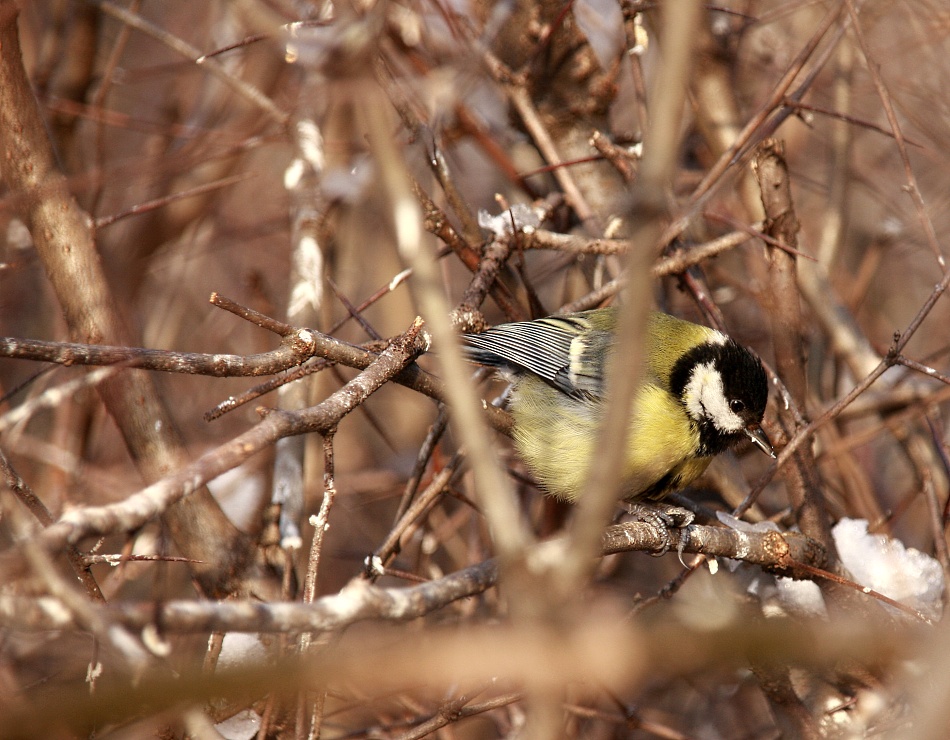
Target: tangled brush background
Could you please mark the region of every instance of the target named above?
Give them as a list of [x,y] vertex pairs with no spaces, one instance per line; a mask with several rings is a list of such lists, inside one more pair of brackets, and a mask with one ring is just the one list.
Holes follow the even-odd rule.
[[[417,737],[946,737],[948,633],[940,620],[948,553],[948,224],[950,15],[940,2],[613,2],[413,2],[326,4],[282,0],[196,3],[0,1],[0,396],[0,574],[0,737]],[[589,497],[574,511],[539,493],[506,441],[506,413],[477,404],[503,388],[460,362],[452,331],[609,303],[623,294],[630,330],[623,340],[636,378],[639,317],[650,305],[724,329],[759,353],[776,375],[765,426],[780,453],[777,465],[744,447],[721,458],[687,495],[701,521],[678,553],[649,558],[661,545],[639,522],[613,524],[609,439]]]

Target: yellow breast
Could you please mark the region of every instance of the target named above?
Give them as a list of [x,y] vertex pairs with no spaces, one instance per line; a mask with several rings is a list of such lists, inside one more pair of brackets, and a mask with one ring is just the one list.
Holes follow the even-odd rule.
[[[596,459],[594,448],[604,405],[597,401],[581,401],[565,396],[554,406],[538,403],[538,398],[551,392],[542,379],[530,375],[521,378],[512,399],[512,411],[520,423],[515,427],[514,438],[520,454],[537,479],[550,494],[574,502],[584,484],[591,461]],[[695,458],[694,453],[698,446],[698,433],[681,405],[667,391],[652,383],[646,383],[638,392],[635,408],[641,410],[631,418],[623,474],[623,497],[629,499],[644,497],[658,499],[670,491],[683,487],[700,475],[709,464],[711,458]],[[524,429],[532,430],[531,434],[524,433]]]

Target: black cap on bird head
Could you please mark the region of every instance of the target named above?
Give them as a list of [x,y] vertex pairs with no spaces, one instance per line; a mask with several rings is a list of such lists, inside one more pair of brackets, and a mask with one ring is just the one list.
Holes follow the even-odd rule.
[[774,457],[772,446],[760,425],[765,411],[768,394],[768,380],[762,363],[754,353],[722,334],[711,340],[696,346],[683,355],[675,364],[670,377],[670,389],[680,399],[700,433],[700,455],[716,455],[745,436],[764,452]]

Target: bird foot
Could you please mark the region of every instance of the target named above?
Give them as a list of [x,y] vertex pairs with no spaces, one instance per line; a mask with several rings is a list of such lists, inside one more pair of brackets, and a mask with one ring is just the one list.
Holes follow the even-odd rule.
[[651,553],[655,558],[666,554],[675,544],[670,529],[685,529],[684,536],[680,537],[677,552],[682,563],[683,549],[689,539],[688,529],[695,517],[694,513],[681,507],[670,504],[656,503],[647,503],[640,501],[624,502],[624,507],[629,515],[635,519],[651,526],[658,534],[663,543],[661,550]]

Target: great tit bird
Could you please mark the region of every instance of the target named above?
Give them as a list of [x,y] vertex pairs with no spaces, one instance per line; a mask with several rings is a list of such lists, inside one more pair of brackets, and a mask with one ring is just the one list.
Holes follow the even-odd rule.
[[[631,419],[623,472],[623,499],[660,501],[667,494],[687,486],[705,470],[714,457],[745,436],[773,458],[772,446],[760,426],[767,402],[768,386],[765,370],[755,354],[718,331],[661,313],[651,314],[645,345],[645,375],[636,397],[635,411]],[[475,363],[499,368],[513,383],[509,409],[514,420],[513,437],[521,457],[544,489],[558,498],[575,502],[585,481],[589,464],[596,459],[595,446],[600,423],[609,399],[605,397],[605,372],[618,318],[615,308],[602,308],[583,312],[495,326],[482,333],[464,336],[466,355]]]

